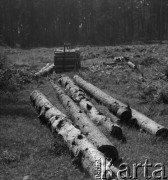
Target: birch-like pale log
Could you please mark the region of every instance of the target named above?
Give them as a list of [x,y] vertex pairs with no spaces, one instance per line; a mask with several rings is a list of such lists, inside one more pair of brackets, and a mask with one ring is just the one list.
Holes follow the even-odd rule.
[[93,122],[94,122],[98,125],[103,126],[109,131],[112,136],[120,140],[123,139],[125,140],[125,138],[123,135],[121,127],[113,122],[112,123],[112,119],[108,118],[97,110],[95,106],[87,99],[87,96],[83,90],[76,85],[74,83],[68,76],[64,76],[59,79],[59,83],[64,87],[67,94],[79,105],[81,109],[85,111],[85,112]]
[[[164,137],[168,136],[168,129],[161,125],[157,123],[143,114],[139,112],[132,108],[131,107],[132,115],[132,119],[127,121],[129,121],[129,123],[135,123],[131,120],[137,121],[136,122],[140,128],[141,128],[147,132],[148,132],[156,136],[162,136]],[[114,98],[113,98],[102,91],[98,88],[87,82],[78,76],[74,76],[74,80],[78,85],[89,93],[97,99],[102,103],[108,106],[109,107],[111,107],[111,105],[116,102],[117,103],[121,105],[119,106],[127,106],[117,100],[114,102]],[[124,117],[123,118],[124,120]]]
[[51,81],[50,81],[53,87],[64,107],[68,110],[70,115],[73,120],[73,122],[82,132],[94,146],[96,146],[98,150],[102,152],[106,157],[112,159],[113,162],[117,162],[119,159],[119,157],[118,152],[116,148],[102,132],[98,129],[84,112],[82,112],[80,108],[76,104],[69,96],[65,94],[61,87],[53,83],[55,82]]
[[[32,104],[35,108],[41,118],[42,116],[46,123],[50,125],[52,129],[52,131],[56,131],[59,135],[61,135],[69,148],[69,150],[73,153],[74,157],[74,162],[78,162],[78,166],[79,165],[81,164],[84,169],[88,172],[93,180],[95,180],[99,178],[100,179],[107,178],[111,179],[115,177],[119,169],[113,166],[111,162],[107,160],[101,152],[97,150],[93,144],[89,142],[87,138],[82,134],[80,130],[74,127],[71,122],[66,116],[65,114],[64,114],[51,104],[47,99],[41,92],[37,91],[33,91],[30,96],[30,99]],[[100,172],[100,169],[97,168],[102,168]]]
[[35,77],[36,76],[42,72],[48,67],[50,66],[50,63],[47,63],[44,67],[37,72],[35,73]]
[[130,61],[127,61],[128,66],[132,68],[132,69],[136,69],[136,65]]
[[47,68],[52,64],[48,63],[47,62],[46,66],[45,66],[40,70],[42,71]]
[[121,119],[121,121],[126,121],[131,119],[132,115],[130,108],[121,102],[115,99],[109,95],[105,93],[98,88],[91,84],[87,82],[78,76],[74,76],[74,80],[76,83],[76,84],[98,100],[99,101],[108,107],[110,111],[114,113],[115,115]]
[[49,63],[39,71],[36,73],[35,74],[36,77],[45,76],[53,72],[55,67],[55,65],[53,64],[50,65]]

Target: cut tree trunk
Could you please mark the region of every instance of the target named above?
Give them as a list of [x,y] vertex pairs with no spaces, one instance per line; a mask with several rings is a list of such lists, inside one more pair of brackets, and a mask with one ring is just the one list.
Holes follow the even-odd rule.
[[156,135],[154,136],[166,138],[168,137],[168,129],[154,121],[143,114],[139,112],[134,109],[132,109],[132,122],[136,122],[140,128],[151,134]]
[[42,71],[50,66],[50,63],[47,63],[46,66],[45,66],[41,69]]
[[45,76],[53,72],[55,67],[55,65],[53,64],[49,65],[51,64],[47,64],[46,66],[42,68],[39,72],[35,73],[35,75],[36,77]]
[[[132,118],[127,120],[130,124],[132,124],[136,123],[139,127],[148,132],[154,135],[158,136],[167,137],[168,135],[168,129],[161,125],[155,122],[146,116],[139,112],[134,109],[131,108],[132,114]],[[74,76],[74,79],[77,84],[85,90],[92,95],[102,103],[110,107],[110,105],[114,103],[114,99],[110,96],[105,93],[96,87],[89,83],[85,81],[81,78],[78,76]],[[118,101],[115,101],[119,104],[123,106],[125,106],[124,104]]]
[[131,69],[136,69],[136,65],[130,61],[127,62],[127,63],[129,67],[133,68]]
[[[90,175],[93,180],[97,179],[99,176],[100,178],[98,179],[108,178],[112,179],[115,175],[116,177],[117,172],[119,169],[113,166],[111,162],[106,159],[102,153],[95,148],[81,132],[81,131],[73,126],[71,122],[66,116],[65,114],[64,114],[51,104],[43,94],[38,91],[33,91],[30,96],[30,97],[32,104],[35,108],[41,118],[43,117],[43,118],[46,122],[52,129],[52,131],[56,131],[59,135],[61,135],[72,153],[73,153],[74,157],[74,161],[78,166],[82,166]],[[102,168],[100,172],[98,168]],[[100,167],[97,166],[100,165]]]
[[74,80],[80,87],[86,91],[91,95],[97,99],[99,101],[108,107],[110,111],[114,113],[114,115],[115,115],[121,119],[121,121],[127,121],[131,119],[132,115],[130,108],[121,102],[113,98],[109,95],[108,95],[102,91],[98,88],[91,84],[87,82],[78,76],[74,76]]
[[120,140],[123,139],[125,139],[123,135],[121,127],[113,122],[112,121],[110,118],[108,118],[98,111],[94,105],[87,99],[87,96],[84,91],[74,84],[74,83],[68,76],[64,76],[59,79],[59,83],[64,87],[67,94],[79,105],[81,109],[85,111],[85,112],[90,118],[90,119],[98,125],[102,125],[109,131],[112,136]]
[[91,142],[108,158],[112,159],[113,162],[117,162],[117,160],[119,160],[118,152],[114,145],[109,141],[106,137],[93,123],[84,112],[81,111],[81,110],[68,95],[66,95],[62,89],[57,85],[52,82],[54,81],[50,81],[58,96],[64,107],[69,111],[70,115],[73,120],[74,123]]
[[36,71],[35,76],[39,76],[37,75],[39,74],[45,70],[46,68],[50,66],[50,63],[47,63],[46,66],[45,66],[37,72]]

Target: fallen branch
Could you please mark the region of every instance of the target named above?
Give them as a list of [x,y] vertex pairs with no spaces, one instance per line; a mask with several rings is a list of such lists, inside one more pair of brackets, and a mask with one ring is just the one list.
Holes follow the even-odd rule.
[[[78,103],[81,109],[85,111],[85,113],[89,116],[92,121],[96,122],[97,125],[102,125],[109,131],[112,136],[117,138],[118,139],[123,139],[123,135],[121,127],[113,122],[112,121],[110,118],[108,118],[98,111],[94,105],[88,100],[86,95],[84,92],[84,91],[74,84],[74,82],[67,76],[65,76],[61,78],[60,77],[59,81],[62,86],[66,89],[66,91],[71,98],[77,103]],[[116,121],[116,118],[115,119]]]
[[[116,176],[118,169],[112,165],[110,161],[106,160],[102,153],[95,148],[87,139],[81,132],[80,130],[74,127],[69,119],[55,107],[51,104],[43,94],[38,91],[33,91],[30,96],[31,101],[33,106],[34,106],[38,113],[40,117],[40,119],[44,119],[48,125],[50,125],[52,129],[52,131],[56,131],[59,135],[61,135],[72,153],[73,153],[74,157],[74,162],[79,163],[76,165],[82,165],[82,166],[90,175],[93,180],[97,179],[98,175],[100,178],[98,179],[102,179],[105,177],[110,179],[114,178],[114,173]],[[101,166],[100,172],[96,168],[96,167],[99,162]]]
[[[159,136],[166,137],[168,134],[168,129],[161,125],[155,122],[146,116],[139,112],[134,109],[131,108],[132,114],[132,119],[128,119],[127,117],[126,122],[127,120],[130,124],[134,124],[135,123],[144,130],[154,135]],[[97,99],[104,104],[110,107],[111,110],[111,105],[113,105],[115,103],[113,98],[102,91],[96,87],[89,83],[85,81],[81,78],[78,76],[74,76],[74,79],[77,84],[85,90],[87,91]],[[116,100],[116,104],[117,103],[122,106],[126,106],[124,104]],[[124,114],[123,117],[122,119],[124,119]]]
[[35,73],[35,75],[36,77],[45,76],[53,72],[55,67],[55,65],[53,64],[49,65],[48,63],[46,66],[42,68],[39,72]]
[[112,112],[123,121],[127,121],[127,120],[131,119],[132,116],[130,108],[119,101],[113,98],[109,95],[108,95],[102,91],[98,88],[91,84],[87,82],[78,76],[74,76],[74,80],[79,86],[90,94],[102,103],[107,106],[108,106],[109,110]]
[[82,132],[97,148],[99,150],[107,157],[111,159],[112,159],[113,162],[117,162],[118,158],[119,160],[118,153],[118,152],[114,145],[109,141],[106,137],[93,123],[84,112],[82,112],[80,108],[76,105],[70,97],[66,95],[62,89],[52,81],[50,81],[59,98],[63,105],[69,112],[74,123],[77,127],[79,127]]

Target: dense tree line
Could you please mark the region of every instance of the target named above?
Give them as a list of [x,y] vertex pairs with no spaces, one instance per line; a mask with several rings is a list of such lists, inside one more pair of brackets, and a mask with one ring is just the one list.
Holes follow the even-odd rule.
[[42,46],[50,46],[61,45],[65,42],[68,41],[74,44],[113,44],[141,40],[159,40],[168,39],[168,0],[0,0],[0,42],[12,46],[19,44],[23,47]]

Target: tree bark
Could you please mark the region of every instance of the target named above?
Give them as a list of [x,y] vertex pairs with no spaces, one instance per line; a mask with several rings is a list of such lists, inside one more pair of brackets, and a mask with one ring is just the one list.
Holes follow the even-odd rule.
[[86,95],[84,91],[74,84],[74,82],[67,76],[65,76],[61,78],[60,77],[59,81],[61,85],[65,88],[65,90],[70,97],[79,105],[81,109],[85,111],[85,112],[90,118],[90,119],[98,125],[104,126],[110,133],[113,137],[115,137],[120,140],[124,138],[123,135],[121,127],[113,122],[112,121],[110,118],[108,118],[98,111],[94,105],[88,100]]
[[[93,180],[97,179],[98,175],[103,179],[103,177],[107,177],[111,179],[115,177],[119,169],[118,169],[111,164],[111,162],[106,159],[105,158],[103,154],[95,148],[81,132],[81,131],[73,126],[71,122],[66,116],[65,114],[64,114],[51,104],[43,94],[38,91],[33,91],[30,96],[31,101],[36,110],[46,122],[46,123],[50,125],[52,129],[52,131],[56,131],[59,135],[61,135],[72,153],[73,153],[74,157],[74,162],[76,162],[78,166],[82,166],[90,175]],[[97,163],[100,163],[101,167],[101,174],[96,174],[98,170],[96,169]]]
[[45,76],[53,72],[55,67],[55,65],[53,64],[50,65],[49,63],[38,72],[36,73],[35,74],[36,77]]
[[[137,111],[136,110],[131,108],[132,113],[132,117],[129,121],[129,119],[126,120],[131,124],[135,124],[136,123],[139,127],[148,132],[156,136],[158,136],[167,137],[168,133],[168,129],[161,125],[155,122],[141,113]],[[78,76],[74,76],[74,79],[77,84],[85,90],[87,91],[97,99],[104,104],[110,107],[110,105],[114,103],[114,99],[110,96],[103,92],[101,90],[89,83],[88,83]],[[116,100],[117,103],[123,106],[125,106],[124,104]]]
[[54,81],[50,81],[59,98],[63,105],[67,110],[69,110],[70,115],[73,120],[73,122],[82,132],[88,139],[90,141],[97,147],[97,149],[101,151],[105,156],[111,159],[112,159],[113,162],[117,162],[117,161],[119,158],[117,149],[115,147],[106,137],[93,123],[84,112],[82,112],[80,108],[76,105],[70,97],[66,95],[62,89],[57,85],[52,82]]
[[91,84],[87,82],[78,76],[74,76],[74,81],[82,88],[98,100],[109,108],[109,110],[115,114],[115,115],[121,119],[121,121],[125,121],[130,120],[132,116],[130,108],[126,106],[126,105],[119,101],[113,98],[109,95],[108,95],[102,91],[98,88]]

